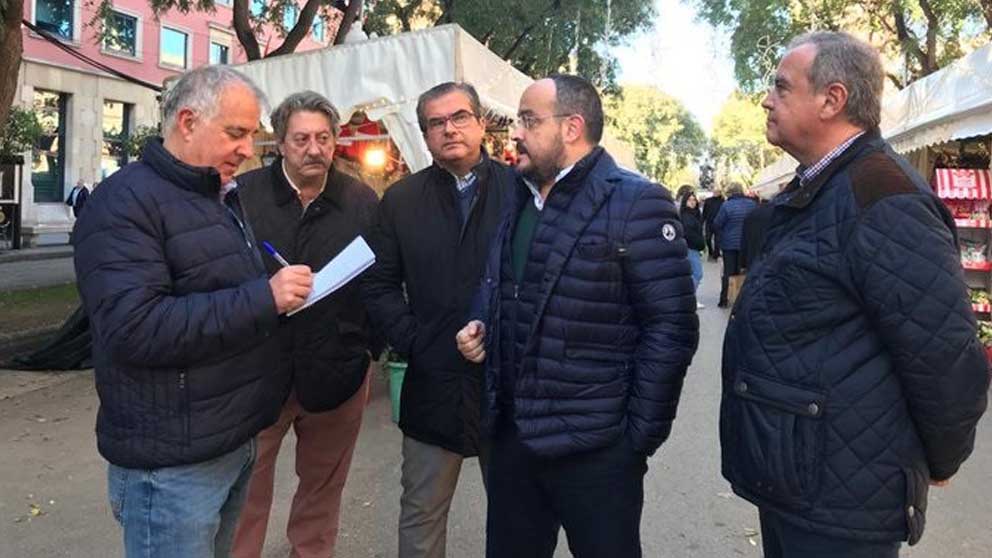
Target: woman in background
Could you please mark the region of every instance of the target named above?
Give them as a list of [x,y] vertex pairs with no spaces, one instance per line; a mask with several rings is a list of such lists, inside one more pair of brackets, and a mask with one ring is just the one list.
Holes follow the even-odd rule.
[[[684,234],[688,247],[688,257],[691,263],[694,286],[697,291],[703,275],[701,252],[705,247],[702,216],[697,197],[692,191],[680,196],[680,215],[684,230]],[[704,305],[699,303],[697,298],[697,309],[703,309]]]

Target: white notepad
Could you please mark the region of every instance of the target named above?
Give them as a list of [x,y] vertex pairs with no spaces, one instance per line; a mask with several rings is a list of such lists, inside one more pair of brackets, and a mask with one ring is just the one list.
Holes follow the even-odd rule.
[[355,278],[375,262],[375,255],[364,239],[359,235],[350,244],[313,276],[313,288],[304,305],[286,314],[290,316],[309,307],[340,288]]

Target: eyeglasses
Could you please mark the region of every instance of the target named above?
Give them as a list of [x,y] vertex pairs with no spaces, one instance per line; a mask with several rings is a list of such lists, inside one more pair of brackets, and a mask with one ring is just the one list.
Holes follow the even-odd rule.
[[426,131],[432,133],[439,133],[445,129],[449,120],[454,127],[460,129],[464,128],[477,118],[477,115],[467,110],[461,110],[449,116],[432,118],[427,120],[427,127]]
[[565,118],[576,115],[573,113],[568,113],[566,114],[553,114],[545,116],[537,116],[530,114],[518,115],[514,122],[515,126],[530,130],[534,128],[542,122],[552,118]]

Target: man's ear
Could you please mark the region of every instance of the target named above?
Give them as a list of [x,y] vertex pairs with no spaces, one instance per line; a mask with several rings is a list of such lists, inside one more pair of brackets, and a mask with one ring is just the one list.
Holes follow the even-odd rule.
[[580,115],[574,114],[564,118],[565,128],[563,135],[563,139],[566,144],[582,140],[585,136],[585,132],[586,124],[584,118]]
[[176,130],[181,134],[184,139],[189,139],[198,123],[198,119],[197,115],[192,109],[184,107],[185,108],[180,109],[176,117]]
[[845,86],[839,82],[828,84],[824,92],[824,100],[821,106],[819,115],[822,120],[830,120],[844,113],[848,99],[848,92]]

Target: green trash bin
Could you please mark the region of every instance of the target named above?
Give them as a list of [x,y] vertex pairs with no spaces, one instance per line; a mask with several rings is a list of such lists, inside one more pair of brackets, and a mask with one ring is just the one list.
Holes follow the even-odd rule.
[[391,361],[386,363],[386,367],[389,373],[389,387],[391,402],[391,414],[393,423],[398,423],[400,419],[400,403],[402,390],[402,386],[407,366],[407,362],[393,362]]

